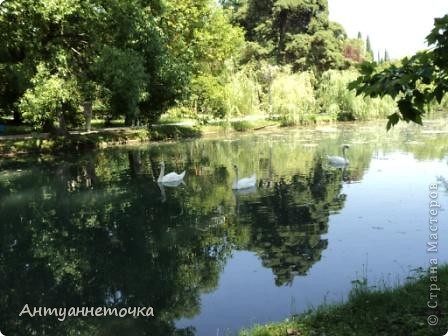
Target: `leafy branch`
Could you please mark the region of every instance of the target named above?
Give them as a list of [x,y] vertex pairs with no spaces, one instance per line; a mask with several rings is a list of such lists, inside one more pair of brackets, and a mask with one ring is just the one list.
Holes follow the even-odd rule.
[[360,65],[361,75],[354,81],[349,84],[349,89],[354,89],[358,95],[364,94],[373,97],[389,95],[397,101],[398,111],[388,117],[387,130],[397,124],[400,120],[422,124],[422,117],[428,110],[431,103],[435,101],[440,103],[448,90],[448,15],[435,19],[434,27],[426,39],[431,49],[420,52],[409,58],[404,58],[399,65],[392,64],[381,70],[376,62],[366,62]]

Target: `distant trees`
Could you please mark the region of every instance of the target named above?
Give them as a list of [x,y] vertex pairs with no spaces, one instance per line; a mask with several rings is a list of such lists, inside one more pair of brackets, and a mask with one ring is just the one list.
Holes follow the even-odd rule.
[[362,36],[361,32],[358,32],[357,39],[345,39],[344,45],[343,54],[346,59],[351,61],[355,63],[359,63],[365,61],[371,61],[373,58],[373,53],[371,49],[369,36],[366,40],[366,44]]
[[420,52],[409,58],[404,58],[400,64],[391,64],[384,68],[379,68],[376,63],[364,63],[361,68],[361,76],[348,86],[352,89],[356,89],[357,93],[373,97],[389,95],[397,101],[399,111],[389,116],[387,127],[390,128],[401,120],[422,124],[422,117],[432,102],[441,102],[448,90],[448,14],[443,17],[435,19],[434,27],[426,39],[431,49]]
[[343,45],[346,35],[344,29],[338,24],[329,21],[327,0],[314,0],[305,2],[300,0],[266,0],[260,1],[248,0],[239,5],[236,20],[245,30],[246,38],[253,51],[252,56],[256,58],[270,58],[278,64],[291,64],[296,71],[310,69],[314,69],[321,73],[330,68],[340,68],[344,66]]
[[388,62],[390,61],[390,57],[388,52],[385,48],[384,58],[384,62]]
[[366,38],[366,51],[370,56],[370,57],[373,61],[374,55],[373,50],[371,44],[370,38],[368,35]]

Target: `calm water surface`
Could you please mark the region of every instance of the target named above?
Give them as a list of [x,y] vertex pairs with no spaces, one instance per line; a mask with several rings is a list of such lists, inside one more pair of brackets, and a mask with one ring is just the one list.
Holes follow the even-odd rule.
[[[24,157],[0,162],[0,329],[6,335],[225,335],[254,324],[281,320],[319,304],[344,300],[352,287],[352,281],[366,277],[371,286],[396,285],[414,274],[413,270],[428,267],[431,256],[425,251],[429,236],[429,184],[439,183],[438,200],[443,207],[438,215],[440,240],[448,238],[446,203],[448,183],[448,127],[445,121],[431,121],[423,128],[404,126],[386,134],[381,124],[346,125],[236,136],[229,139],[209,139],[106,150],[83,155]],[[37,317],[17,316],[26,303],[31,307],[134,307],[153,306],[155,316],[150,318],[71,317],[60,323],[55,316]],[[156,184],[162,160],[168,171],[186,171],[185,183],[173,188]],[[257,173],[257,188],[236,193],[230,189],[235,177],[233,163],[238,165],[241,177]],[[326,155],[340,155],[341,144],[349,144],[349,168],[334,168],[327,163]],[[440,262],[448,262],[448,252],[442,243],[438,255]]]

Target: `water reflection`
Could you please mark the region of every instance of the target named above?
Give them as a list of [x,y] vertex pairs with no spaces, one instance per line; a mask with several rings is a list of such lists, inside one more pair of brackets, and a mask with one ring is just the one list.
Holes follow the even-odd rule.
[[[344,184],[361,181],[378,144],[375,140],[362,145],[353,144],[360,133],[352,131],[336,139],[334,134],[308,134],[287,133],[280,137],[267,135],[243,138],[238,141],[196,141],[186,143],[104,151],[81,157],[40,157],[1,162],[0,179],[0,233],[1,239],[0,262],[0,319],[3,333],[14,335],[44,334],[49,335],[195,335],[194,328],[176,328],[175,321],[181,318],[192,318],[201,312],[200,296],[218,288],[221,272],[235,249],[256,252],[264,267],[271,269],[274,275],[272,281],[277,286],[291,285],[297,276],[304,276],[320,259],[328,245],[327,234],[330,215],[341,211],[348,197],[343,191]],[[102,307],[154,307],[155,318],[70,318],[62,323],[54,317],[17,317],[25,304],[35,307]],[[329,166],[325,159],[325,154],[337,151],[341,144],[352,140],[350,166],[339,169]],[[257,173],[257,185],[249,189],[231,191],[234,179],[233,162],[243,171]],[[157,183],[158,167],[163,158],[169,171],[187,170],[185,182],[174,185]],[[318,146],[304,146],[300,139],[311,138],[319,142]],[[368,141],[376,138],[376,132],[365,132],[361,135]],[[418,147],[416,153],[429,155]]]
[[161,200],[163,203],[166,202],[166,194],[165,187],[170,188],[176,188],[180,186],[181,185],[185,185],[185,182],[182,180],[177,180],[179,181],[169,182],[158,182],[157,184],[160,190],[161,196]]

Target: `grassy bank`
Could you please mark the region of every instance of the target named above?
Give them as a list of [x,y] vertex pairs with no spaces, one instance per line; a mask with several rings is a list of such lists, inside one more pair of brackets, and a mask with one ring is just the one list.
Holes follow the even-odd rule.
[[170,126],[165,126],[155,130],[150,130],[143,128],[136,129],[128,128],[124,129],[100,130],[89,133],[74,133],[64,136],[54,136],[47,134],[29,134],[25,136],[13,136],[3,138],[0,142],[0,155],[13,155],[25,153],[58,153],[88,150],[103,148],[114,146],[148,142],[149,141],[175,140],[200,136],[201,131],[194,127]]
[[[284,322],[259,326],[241,332],[239,336],[277,336],[292,335],[309,336],[315,335],[338,336],[375,336],[381,335],[408,336],[437,336],[445,335],[448,329],[448,294],[444,291],[448,286],[448,265],[438,268],[437,285],[442,290],[431,292],[437,295],[438,308],[432,309],[428,308],[427,303],[429,299],[431,281],[427,274],[422,275],[415,279],[411,280],[403,286],[394,288],[386,288],[373,290],[368,287],[365,281],[357,282],[346,303],[322,307],[294,317]],[[427,320],[430,315],[438,315],[439,321],[436,326],[429,326]]]
[[233,132],[247,132],[259,130],[274,126],[279,126],[278,122],[262,119],[259,120],[223,121],[212,123],[205,125],[189,124],[183,125],[181,121],[177,124],[171,123],[162,123],[154,125],[149,128],[135,128],[123,127],[119,124],[114,127],[102,128],[95,127],[92,132],[71,131],[70,134],[63,136],[56,136],[46,133],[34,133],[29,130],[23,133],[18,132],[23,128],[8,127],[8,132],[0,137],[0,155],[14,155],[24,153],[57,153],[96,149],[113,146],[148,142],[151,141],[164,141],[177,140],[200,137],[205,134],[225,134]]
[[199,136],[201,134],[200,130],[194,127],[172,126],[164,126],[156,129],[133,128],[99,129],[89,133],[77,132],[73,132],[64,136],[56,136],[44,133],[33,133],[18,135],[13,135],[5,136],[0,139],[0,155],[13,155],[27,153],[59,153],[98,149],[113,146],[164,140],[174,140]]
[[69,152],[92,149],[101,148],[113,145],[146,141],[148,138],[148,132],[143,129],[116,129],[118,130],[97,131],[89,133],[73,133],[63,136],[55,136],[48,134],[42,133],[8,136],[2,138],[0,142],[0,154],[5,155],[12,155],[24,153],[48,153]]

